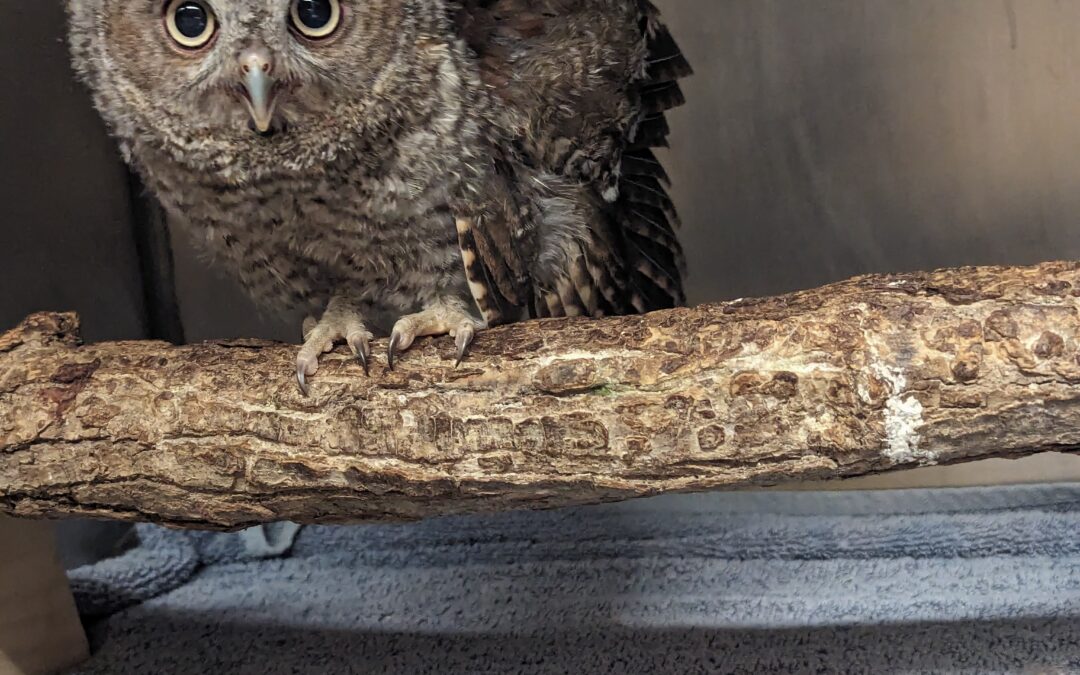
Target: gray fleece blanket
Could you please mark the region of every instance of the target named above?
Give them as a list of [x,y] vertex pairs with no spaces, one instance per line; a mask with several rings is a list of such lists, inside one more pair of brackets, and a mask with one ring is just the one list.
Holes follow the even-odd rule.
[[138,530],[139,544],[121,556],[70,572],[81,610],[91,626],[95,653],[79,674],[323,673],[734,673],[738,672],[967,673],[1080,672],[1080,484],[1007,488],[869,493],[751,493],[665,498],[626,505],[438,520],[410,525],[300,528],[282,525],[235,534],[181,533],[143,525]]

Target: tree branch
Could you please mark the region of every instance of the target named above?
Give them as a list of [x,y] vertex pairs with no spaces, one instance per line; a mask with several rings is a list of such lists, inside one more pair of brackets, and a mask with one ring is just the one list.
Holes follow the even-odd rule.
[[904,467],[1080,448],[1080,266],[1053,263],[1027,268],[975,268],[893,276],[871,276],[787,296],[603,320],[556,320],[515,325],[484,332],[466,363],[455,370],[451,340],[427,340],[414,347],[394,373],[376,365],[369,379],[343,352],[326,356],[309,398],[301,397],[292,376],[295,347],[253,341],[174,346],[156,342],[78,344],[78,319],[72,314],[38,314],[0,338],[0,511],[28,517],[83,516],[159,521],[181,526],[231,528],[268,521],[332,522],[411,518],[486,510],[554,507],[659,494],[860,475]]

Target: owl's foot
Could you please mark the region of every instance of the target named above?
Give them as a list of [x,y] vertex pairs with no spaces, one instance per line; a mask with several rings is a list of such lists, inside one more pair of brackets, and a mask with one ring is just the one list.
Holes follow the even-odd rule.
[[336,343],[342,341],[346,342],[354,355],[364,368],[365,374],[369,374],[370,348],[369,343],[373,335],[368,331],[358,310],[332,300],[321,320],[316,321],[313,317],[308,317],[304,322],[304,344],[297,357],[297,380],[302,393],[306,396],[311,392],[307,379],[316,374],[319,365],[318,360],[321,355],[330,352]]
[[477,330],[483,327],[483,322],[476,319],[465,310],[460,302],[445,301],[434,305],[416,314],[406,316],[397,321],[392,331],[388,351],[388,367],[393,369],[396,356],[410,347],[417,337],[424,336],[450,335],[455,338],[457,349],[456,365],[460,365],[475,337]]

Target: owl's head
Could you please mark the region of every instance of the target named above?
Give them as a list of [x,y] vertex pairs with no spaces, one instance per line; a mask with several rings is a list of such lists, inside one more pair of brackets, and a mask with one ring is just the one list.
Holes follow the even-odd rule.
[[416,44],[443,31],[446,18],[443,0],[68,0],[74,62],[95,94],[97,105],[121,140],[138,140],[191,148],[209,143],[266,147],[286,143],[317,153],[322,144],[347,142],[366,126],[394,124],[394,107],[402,107],[417,81]]

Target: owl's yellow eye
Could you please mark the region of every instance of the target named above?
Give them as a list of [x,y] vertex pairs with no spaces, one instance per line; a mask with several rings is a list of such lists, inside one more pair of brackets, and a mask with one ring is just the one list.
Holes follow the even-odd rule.
[[203,0],[171,0],[166,7],[164,18],[166,28],[169,35],[177,44],[186,49],[198,49],[207,45],[215,34],[217,26],[214,14]]
[[339,0],[292,0],[291,11],[291,21],[294,29],[305,38],[316,40],[327,38],[335,32],[340,23],[342,14]]

